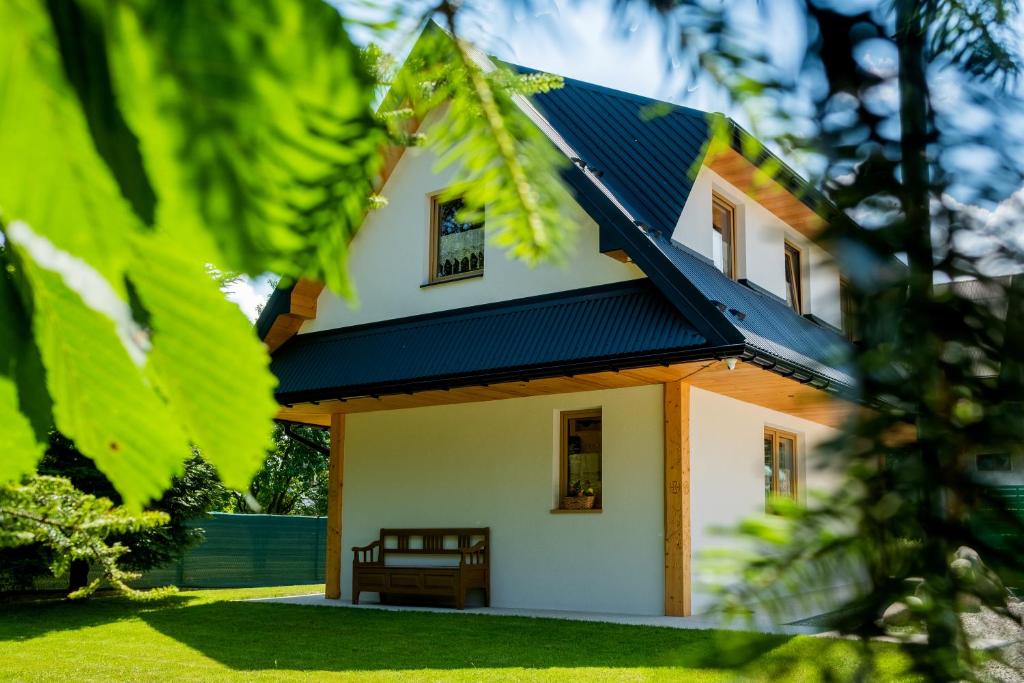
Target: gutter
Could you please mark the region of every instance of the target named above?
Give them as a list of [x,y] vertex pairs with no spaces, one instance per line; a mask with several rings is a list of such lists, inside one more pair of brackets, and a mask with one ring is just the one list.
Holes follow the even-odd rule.
[[345,387],[332,387],[279,393],[274,397],[287,408],[299,403],[315,403],[332,400],[345,401],[364,398],[379,398],[386,395],[412,394],[429,391],[448,391],[453,389],[486,386],[503,383],[567,377],[598,372],[611,372],[657,366],[668,366],[685,362],[713,361],[736,358],[797,382],[849,400],[857,400],[852,396],[855,388],[790,363],[744,344],[733,345],[632,356],[568,362],[542,366],[525,367],[507,370],[475,372],[456,376],[435,377],[401,382],[386,382]]

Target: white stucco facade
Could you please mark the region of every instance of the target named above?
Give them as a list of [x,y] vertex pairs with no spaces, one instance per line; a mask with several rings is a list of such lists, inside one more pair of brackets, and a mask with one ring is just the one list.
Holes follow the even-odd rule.
[[[343,597],[350,597],[351,546],[371,543],[382,527],[491,527],[492,606],[651,615],[664,614],[664,454],[663,387],[650,386],[348,415],[346,420],[343,529]],[[730,542],[713,531],[764,509],[763,430],[768,425],[797,434],[801,491],[834,485],[834,474],[818,470],[812,459],[815,446],[833,434],[827,427],[705,391],[691,389],[691,466],[694,609],[697,614],[713,605],[701,573],[701,554]],[[603,511],[599,513],[552,513],[558,496],[559,412],[601,407],[603,418]]]
[[746,279],[785,300],[786,290],[784,256],[784,244],[787,240],[801,251],[804,312],[813,314],[837,327],[842,326],[839,293],[839,273],[830,255],[708,167],[701,166],[673,234],[674,240],[711,259],[712,250],[712,196],[716,193],[735,207],[736,277]]
[[299,333],[329,329],[580,288],[643,277],[643,273],[634,265],[622,263],[599,253],[598,226],[577,207],[566,207],[566,225],[577,225],[572,252],[567,263],[543,263],[532,268],[520,261],[510,259],[504,250],[489,239],[485,242],[484,276],[428,286],[430,198],[450,185],[455,167],[435,173],[437,158],[429,149],[411,148],[405,152],[384,189],[388,205],[371,213],[351,244],[350,272],[360,300],[354,306],[325,289],[319,298],[316,318],[307,322]]

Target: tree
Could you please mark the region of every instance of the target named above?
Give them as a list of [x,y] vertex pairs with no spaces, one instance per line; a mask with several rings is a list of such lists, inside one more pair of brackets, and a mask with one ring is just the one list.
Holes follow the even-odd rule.
[[[188,521],[212,511],[227,509],[234,502],[232,495],[220,482],[215,470],[196,452],[186,463],[183,474],[173,480],[171,486],[158,501],[153,502],[148,509],[160,518],[161,523],[144,525],[127,531],[109,530],[107,540],[118,545],[121,549],[116,558],[117,565],[125,572],[143,571],[168,564],[202,541],[202,530],[189,525]],[[122,500],[107,478],[96,468],[95,464],[76,449],[71,441],[58,433],[51,433],[47,450],[38,467],[39,475],[67,480],[78,491],[77,497],[66,498],[69,504],[85,496],[108,500],[116,507]],[[0,550],[0,563],[3,567],[3,584],[10,588],[29,588],[34,578],[50,573],[54,561],[52,547],[37,541]],[[70,593],[75,594],[89,584],[88,577],[92,567],[102,568],[93,556],[71,558],[67,567]],[[0,503],[0,516],[5,511]],[[7,527],[0,523],[0,532]]]
[[20,484],[0,485],[0,547],[15,548],[33,544],[45,549],[50,569],[55,576],[68,571],[73,561],[93,563],[99,567],[102,575],[69,593],[71,599],[88,597],[106,582],[120,593],[134,599],[156,599],[173,592],[173,587],[143,591],[131,588],[127,582],[138,576],[122,569],[116,560],[128,550],[118,542],[109,542],[109,536],[140,532],[167,522],[167,514],[158,512],[133,513],[123,508],[114,507],[110,500],[81,493],[65,478],[33,475]]
[[[349,242],[373,204],[373,190],[385,145],[416,143],[397,122],[451,104],[453,131],[432,141],[448,160],[470,158],[473,181],[466,195],[466,213],[479,214],[488,205],[488,228],[517,256],[529,261],[565,253],[568,234],[559,213],[564,195],[547,141],[529,126],[512,99],[518,79],[504,72],[483,73],[466,42],[432,30],[396,80],[395,99],[375,113],[378,84],[338,11],[320,0],[228,0],[223,2],[166,3],[155,0],[16,0],[0,4],[5,39],[0,46],[0,158],[19,161],[0,167],[0,241],[5,242],[0,290],[0,421],[3,425],[0,482],[32,472],[52,427],[71,438],[133,509],[161,495],[197,445],[228,486],[244,491],[266,454],[276,410],[267,353],[235,306],[226,302],[206,270],[252,275],[273,272],[288,281],[307,276],[352,297],[345,263]],[[455,6],[443,1],[422,19],[438,14],[455,29]],[[397,24],[386,20],[370,29],[392,31]]]
[[[780,504],[776,515],[748,521],[741,530],[754,545],[736,568],[745,581],[727,586],[731,605],[741,611],[756,603],[775,607],[798,586],[836,576],[859,577],[854,595],[833,618],[834,629],[866,640],[887,631],[879,616],[892,603],[902,601],[927,634],[927,646],[906,646],[916,670],[930,680],[974,679],[983,661],[971,647],[960,616],[978,605],[1009,615],[1008,595],[968,548],[990,564],[1015,571],[1024,569],[1024,525],[993,490],[974,481],[964,465],[977,453],[1021,452],[1024,434],[1020,413],[1024,398],[1024,330],[1020,324],[1021,279],[996,276],[1023,271],[1020,211],[1014,196],[1024,180],[1019,152],[1021,103],[1015,84],[1021,65],[1013,34],[1018,8],[1014,2],[932,0],[859,3],[849,10],[830,2],[797,1],[797,24],[758,34],[732,4],[622,0],[620,10],[641,4],[658,11],[694,78],[703,73],[747,110],[764,138],[817,172],[813,180],[835,201],[836,210],[821,238],[836,254],[855,295],[861,337],[849,360],[859,380],[859,400],[873,409],[854,416],[827,456],[846,465],[845,484],[806,507]],[[791,68],[763,35],[808,36]],[[986,301],[973,300],[962,287],[934,287],[934,282],[976,277],[989,294]],[[999,519],[1017,540],[996,543],[978,522]],[[865,647],[860,678],[871,678],[875,650]],[[772,25],[774,4],[759,18]],[[981,218],[1000,202],[1004,205],[988,220]]]
[[326,515],[327,507],[330,436],[328,430],[304,425],[286,426],[278,423],[274,431],[274,447],[268,455],[263,466],[253,479],[247,496],[238,496],[237,507],[238,512],[257,512],[282,515]]

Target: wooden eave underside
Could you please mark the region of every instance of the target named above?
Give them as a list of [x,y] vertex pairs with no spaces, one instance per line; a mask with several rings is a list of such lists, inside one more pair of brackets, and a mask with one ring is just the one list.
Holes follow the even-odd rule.
[[513,398],[662,384],[681,380],[699,388],[832,427],[840,427],[857,405],[826,392],[744,362],[738,362],[734,370],[729,370],[724,361],[705,361],[608,372],[602,372],[561,377],[428,391],[406,394],[394,394],[282,406],[278,414],[279,419],[329,427],[331,414],[346,414],[498,400]]
[[785,223],[810,239],[815,239],[825,225],[824,219],[796,196],[767,173],[731,147],[715,146],[708,153],[704,161],[705,165],[724,179],[745,193]]

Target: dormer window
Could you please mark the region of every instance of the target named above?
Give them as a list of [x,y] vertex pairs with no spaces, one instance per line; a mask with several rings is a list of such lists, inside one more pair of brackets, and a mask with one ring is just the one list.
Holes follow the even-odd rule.
[[482,223],[465,222],[460,215],[464,202],[460,197],[443,202],[436,196],[431,198],[431,242],[430,283],[445,282],[483,275],[484,261],[484,233]]
[[785,268],[786,296],[787,304],[798,314],[802,313],[802,298],[801,255],[800,250],[788,242],[785,242]]
[[730,204],[717,195],[713,195],[712,206],[712,223],[713,227],[712,242],[712,258],[715,266],[729,278],[735,278],[735,208]]

